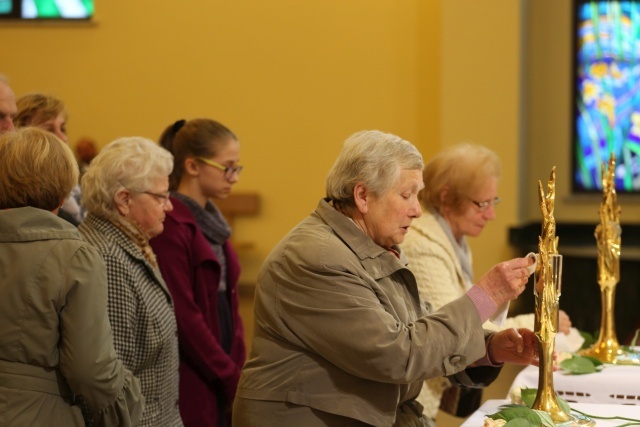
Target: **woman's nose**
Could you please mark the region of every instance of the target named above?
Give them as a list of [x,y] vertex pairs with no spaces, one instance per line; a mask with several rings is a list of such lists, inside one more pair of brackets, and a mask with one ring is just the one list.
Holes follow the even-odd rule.
[[495,206],[492,204],[488,206],[484,213],[484,217],[488,220],[492,220],[496,218]]

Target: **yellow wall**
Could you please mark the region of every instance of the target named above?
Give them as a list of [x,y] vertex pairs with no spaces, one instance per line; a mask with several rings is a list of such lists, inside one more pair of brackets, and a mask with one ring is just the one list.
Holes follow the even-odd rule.
[[94,136],[102,145],[120,136],[141,135],[155,140],[166,125],[180,118],[211,117],[223,122],[239,135],[242,145],[241,159],[246,168],[235,191],[256,191],[263,197],[261,215],[235,221],[235,239],[256,242],[253,249],[242,254],[245,281],[253,281],[262,260],[282,236],[313,209],[324,194],[324,178],[346,137],[358,130],[375,128],[397,134],[415,143],[428,158],[438,149],[439,125],[440,2],[417,0],[273,0],[152,2],[148,1],[97,1],[94,25],[12,24],[0,23],[0,73],[7,74],[17,95],[37,90],[53,94],[64,100],[70,113],[69,130],[71,145],[82,135]]
[[[236,191],[258,191],[263,202],[260,216],[236,220],[234,233],[237,240],[255,242],[254,248],[242,253],[243,281],[252,282],[265,255],[286,232],[312,210],[324,191],[324,178],[343,141],[351,132],[372,127],[399,134],[415,143],[428,160],[441,146],[470,140],[498,151],[503,164],[498,215],[479,238],[471,239],[476,277],[498,262],[516,254],[507,242],[509,227],[540,219],[536,180],[545,182],[553,164],[558,171],[556,217],[560,221],[596,223],[599,197],[577,199],[569,194],[570,165],[571,4],[570,0],[523,2],[508,0],[458,0],[454,1],[392,0],[263,0],[184,2],[98,2],[94,25],[0,24],[0,72],[8,76],[17,95],[36,90],[52,93],[65,100],[71,115],[69,130],[71,143],[83,135],[95,136],[102,145],[117,137],[136,134],[156,139],[165,125],[179,118],[212,117],[228,125],[241,137],[244,171]],[[638,222],[640,203],[621,197],[623,222]],[[143,6],[153,6],[148,17]]]
[[474,273],[477,278],[495,264],[517,255],[508,244],[508,227],[518,224],[519,207],[518,194],[519,177],[521,94],[520,58],[521,50],[521,2],[510,0],[458,0],[442,2],[441,134],[442,144],[447,145],[463,142],[472,142],[484,145],[497,152],[503,165],[498,191],[503,201],[497,208],[497,218],[487,225],[480,237],[468,239],[474,255]]

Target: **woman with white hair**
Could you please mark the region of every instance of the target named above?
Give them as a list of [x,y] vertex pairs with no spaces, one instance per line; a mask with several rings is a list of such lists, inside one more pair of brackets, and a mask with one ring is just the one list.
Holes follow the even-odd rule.
[[139,426],[157,427],[182,425],[178,407],[178,349],[177,330],[172,297],[160,273],[149,240],[162,232],[165,213],[172,210],[168,189],[168,178],[173,166],[173,159],[171,154],[150,140],[138,137],[118,139],[109,144],[95,157],[82,179],[83,193],[82,203],[90,213],[79,228],[83,236],[98,249],[106,262],[109,295],[108,310],[114,333],[116,352],[125,365],[139,378],[146,404]]
[[0,426],[42,426],[65,427],[85,425],[78,397],[82,397],[89,420],[97,426],[135,426],[140,418],[143,405],[139,383],[118,359],[114,348],[112,331],[107,316],[107,280],[104,262],[97,250],[83,240],[77,228],[57,216],[58,209],[78,180],[78,166],[69,147],[51,133],[30,126],[0,135]]
[[422,188],[422,157],[413,145],[396,136],[376,131],[364,131],[348,138],[326,181],[327,197],[320,201],[315,211],[291,231],[273,250],[266,260],[259,275],[255,296],[255,329],[251,352],[242,372],[233,409],[233,427],[305,426],[432,426],[415,400],[424,379],[445,375],[464,385],[487,384],[493,380],[504,362],[528,364],[535,361],[537,341],[532,331],[523,329],[484,334],[482,325],[504,301],[516,298],[524,289],[529,274],[527,270],[530,260],[522,257],[494,267],[465,295],[437,312],[431,313],[428,306],[420,303],[416,282],[399,247],[413,220],[422,214],[417,194]]

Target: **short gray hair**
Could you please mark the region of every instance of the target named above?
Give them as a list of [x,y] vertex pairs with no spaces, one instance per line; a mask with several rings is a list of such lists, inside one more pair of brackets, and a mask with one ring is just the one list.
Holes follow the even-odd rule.
[[424,165],[421,153],[409,142],[395,135],[375,130],[356,132],[346,140],[338,157],[328,174],[326,181],[326,189],[327,197],[336,204],[346,207],[355,207],[354,194],[354,188],[359,183],[363,183],[369,191],[378,196],[383,194],[391,188],[398,178],[401,170],[422,170]]
[[93,159],[81,181],[82,191],[82,205],[89,212],[104,218],[116,218],[118,214],[116,210],[115,195],[120,189],[125,188],[135,191],[146,191],[150,189],[154,181],[164,177],[168,177],[173,168],[173,155],[149,139],[141,137],[126,137],[117,139],[104,147],[97,156]]

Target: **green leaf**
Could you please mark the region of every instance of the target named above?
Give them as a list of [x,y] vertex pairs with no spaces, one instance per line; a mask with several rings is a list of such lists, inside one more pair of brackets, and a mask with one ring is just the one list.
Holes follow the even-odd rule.
[[500,419],[508,421],[514,420],[520,418],[536,423],[537,424],[533,424],[537,426],[541,425],[541,420],[539,415],[533,410],[529,408],[522,406],[517,407],[511,407],[501,410],[501,411],[491,415],[488,415],[489,418],[496,420]]
[[518,418],[507,422],[504,426],[505,427],[539,427],[540,425],[541,424],[536,424],[529,420],[522,418]]
[[547,412],[538,410],[533,410],[540,416],[542,423],[542,425],[546,427],[555,427],[555,423],[551,417]]
[[637,342],[639,338],[640,333],[640,329],[639,329],[635,331],[635,334],[629,346],[630,347],[632,348],[635,347]]
[[[528,408],[531,408],[537,396],[538,389],[532,388],[521,388],[521,398]],[[572,412],[571,411],[570,405],[563,399],[556,394],[556,400],[559,406],[564,412],[568,413]],[[509,408],[518,407],[522,408],[524,406],[520,405],[511,404],[501,406],[500,409],[504,409]],[[546,412],[536,410],[532,410],[540,414],[546,414]]]
[[587,374],[596,372],[595,365],[593,361],[586,357],[575,355],[572,358],[564,360],[560,363],[560,368],[569,373],[578,375],[583,374]]
[[557,396],[556,395],[556,399],[560,408],[566,413],[569,414],[571,411],[571,409],[568,403],[563,399]]
[[533,404],[537,395],[537,389],[533,388],[523,388],[525,389],[521,389],[521,393],[522,401],[530,408]]
[[593,363],[596,368],[605,366],[604,365],[603,362],[596,358],[591,356],[577,356],[579,357],[583,357],[589,359]]
[[583,331],[579,331],[580,335],[584,338],[584,341],[580,349],[580,350],[585,349],[587,349],[592,346],[595,342],[595,340],[593,336],[587,332]]

